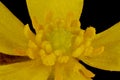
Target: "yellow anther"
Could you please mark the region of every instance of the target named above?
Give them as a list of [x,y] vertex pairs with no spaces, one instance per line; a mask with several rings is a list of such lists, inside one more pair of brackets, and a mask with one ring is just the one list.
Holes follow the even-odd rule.
[[43,37],[43,30],[40,30],[36,35],[35,39],[37,44],[40,45]]
[[45,20],[46,24],[50,24],[48,23],[52,22],[53,17],[53,13],[50,11],[46,14],[46,19]]
[[52,47],[50,43],[49,43],[45,45],[45,49],[47,53],[53,52],[52,51]]
[[27,56],[32,59],[35,59],[35,55],[33,50],[29,48],[28,48],[26,52]]
[[58,56],[62,55],[63,51],[61,50],[55,50],[54,53],[57,57]]
[[43,41],[41,45],[42,48],[48,53],[50,53],[52,51],[52,47],[50,43],[48,42],[50,41]]
[[38,48],[38,46],[31,40],[29,40],[28,47],[34,50],[37,50]]
[[36,33],[38,33],[41,28],[42,30],[43,26],[38,23],[36,19],[36,17],[32,17],[32,22],[34,30],[35,28]]
[[88,56],[92,56],[93,51],[93,47],[91,46],[87,48],[86,48],[83,55]]
[[76,62],[73,68],[73,71],[76,72],[78,72],[82,67],[80,64],[79,62],[79,64],[77,63]]
[[38,53],[41,57],[46,56],[46,54],[44,50],[42,48]]
[[30,29],[29,25],[27,23],[24,28],[24,33],[26,37],[27,38],[33,40],[35,36],[35,35]]
[[85,47],[89,47],[91,45],[92,41],[92,39],[86,39],[85,41],[84,39],[83,45],[84,43]]
[[90,78],[95,76],[96,75],[87,69],[82,65],[81,66],[80,72],[85,76]]
[[58,62],[63,63],[67,63],[69,59],[69,56],[59,56],[58,61]]
[[65,24],[64,20],[60,19],[57,19],[56,22],[56,27],[59,28],[63,28]]
[[76,47],[80,45],[83,40],[84,39],[80,36],[77,36],[75,39],[74,43],[74,47],[75,45]]
[[84,49],[85,49],[83,45],[82,45],[79,47],[75,49],[77,50],[73,51],[72,56],[74,57],[78,57],[83,53]]
[[46,66],[51,66],[55,64],[56,60],[56,56],[54,54],[51,54],[41,57],[43,64],[48,65]]
[[42,42],[41,45],[42,48],[45,49],[45,47],[48,43],[49,45],[49,42],[45,40],[45,41]]
[[80,21],[78,20],[73,20],[71,23],[71,27],[78,28],[79,28],[80,31]]
[[85,76],[90,78],[95,76],[95,74],[94,74],[90,71],[85,68],[82,64],[78,63],[77,62],[73,68],[74,73],[75,72],[79,72]]
[[44,31],[48,36],[50,32],[54,30],[53,29],[57,28],[56,27],[52,22],[50,23],[45,25],[43,29],[44,29]]
[[71,24],[72,20],[74,20],[74,18],[75,18],[73,13],[71,12],[67,14],[66,19],[66,24],[65,28],[69,28]]
[[48,66],[50,66],[54,65],[56,60],[56,56],[53,54],[52,53],[48,55],[46,53],[42,48],[39,52],[39,54],[41,57],[41,59],[43,63],[44,64]]
[[90,71],[86,69],[83,69],[83,72],[86,77],[90,77],[90,78],[95,76],[95,74]]
[[85,32],[84,37],[87,39],[91,38],[92,39],[93,39],[96,33],[96,31],[94,27],[88,27]]
[[73,46],[77,47],[81,44],[83,40],[83,36],[78,35],[75,39]]
[[80,24],[79,20],[72,20],[70,24],[69,22],[69,26],[65,26],[65,29],[69,31],[74,34],[76,34],[80,32]]
[[104,50],[104,46],[101,46],[101,47],[94,49],[93,54],[93,56],[96,56],[101,54]]
[[75,34],[77,34],[80,30],[80,24],[79,20],[73,20],[70,27],[72,28],[70,28],[71,30],[70,31]]

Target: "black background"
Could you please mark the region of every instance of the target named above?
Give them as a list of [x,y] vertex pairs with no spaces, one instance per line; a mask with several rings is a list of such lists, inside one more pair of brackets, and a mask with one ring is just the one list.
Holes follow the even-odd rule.
[[[98,33],[110,27],[119,21],[120,21],[120,3],[118,1],[120,0],[110,0],[112,1],[108,0],[84,0],[84,5],[82,14],[80,19],[82,26],[80,26],[84,29],[89,26],[90,26],[90,25],[95,27],[97,31],[97,33]],[[30,18],[28,14],[27,7],[25,1],[26,0],[2,0],[3,3],[11,10],[13,14],[17,16],[24,24],[28,23],[31,24]],[[114,72],[106,71],[94,68],[89,66],[85,64],[84,64],[85,66],[96,74],[96,77],[92,80],[120,80],[120,72]]]

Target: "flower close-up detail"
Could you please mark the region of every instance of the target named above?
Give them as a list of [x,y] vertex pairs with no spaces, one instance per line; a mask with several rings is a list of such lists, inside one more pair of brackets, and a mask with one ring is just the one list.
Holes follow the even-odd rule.
[[116,71],[120,71],[120,39],[117,34],[120,34],[120,22],[119,22],[108,29],[100,33],[96,34],[96,31],[94,27],[90,26],[85,30],[81,28],[80,29],[81,24],[79,20],[80,17],[82,12],[83,6],[83,0],[30,0],[26,0],[28,10],[32,23],[33,29],[34,27],[35,32],[34,32],[30,29],[29,24],[24,25],[18,18],[17,19],[1,1],[0,4],[0,53],[15,56],[27,57],[30,59],[22,61],[4,65],[0,65],[0,80],[92,80],[92,79],[95,75],[94,73],[89,70],[83,65],[79,62],[81,61],[93,67],[98,68],[103,70]]

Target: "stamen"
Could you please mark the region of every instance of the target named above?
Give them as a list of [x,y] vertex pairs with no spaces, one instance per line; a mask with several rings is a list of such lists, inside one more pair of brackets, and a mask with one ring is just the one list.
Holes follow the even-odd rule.
[[43,30],[42,30],[38,31],[38,33],[36,35],[35,40],[38,45],[40,45],[42,41],[43,37]]
[[70,31],[75,34],[79,33],[81,30],[80,29],[80,25],[81,25],[79,21],[77,20],[73,20],[71,23],[70,27]]
[[44,64],[48,66],[51,66],[55,64],[56,60],[56,56],[55,55],[51,53],[50,55],[46,55],[42,56],[41,54],[41,59],[43,63]]
[[52,47],[49,41],[43,41],[41,45],[42,50],[43,49],[48,53],[52,52]]
[[95,28],[91,27],[88,27],[86,30],[84,35],[86,39],[93,39],[95,36],[95,31],[96,33]]
[[38,47],[33,41],[29,40],[28,47],[34,50],[37,50],[38,48]]
[[65,25],[66,23],[65,28],[69,29],[69,28],[71,25],[72,20],[74,20],[74,14],[70,12],[70,14],[69,12],[66,17],[66,21]]
[[69,56],[59,56],[58,61],[60,63],[67,63],[69,59]]
[[77,20],[73,20],[71,23],[71,27],[74,27],[76,29],[77,27],[80,31],[80,22]]
[[93,47],[91,46],[87,48],[86,47],[84,54],[83,55],[87,56],[91,56],[93,52]]
[[77,35],[73,44],[73,46],[77,47],[82,43],[83,39],[83,32],[81,31],[80,30],[79,35]]
[[55,50],[54,53],[56,56],[61,56],[63,53],[63,51],[61,50]]
[[53,13],[50,11],[49,11],[46,16],[45,22],[47,23],[45,24],[48,24],[52,22],[53,17]]
[[52,51],[52,47],[50,43],[49,43],[45,45],[45,49],[47,53],[51,53]]
[[86,40],[84,39],[83,45],[84,44],[86,48],[90,46],[91,46],[92,40],[91,38]]
[[77,63],[76,62],[73,68],[73,71],[76,72],[78,72],[81,68],[82,66]]
[[46,52],[42,49],[37,53],[42,57],[46,56]]
[[54,31],[52,30],[56,28],[54,24],[54,23],[51,22],[51,23],[45,25],[43,29],[44,29],[44,33],[46,33],[48,35],[47,33],[51,33],[49,32]]
[[83,45],[79,46],[81,47],[76,48],[76,49],[72,54],[73,57],[78,57],[83,53],[84,49],[85,49]]
[[84,76],[89,77],[90,78],[95,76],[95,74],[90,71],[84,67],[84,66],[80,64],[81,66],[80,72],[82,72]]
[[41,28],[42,30],[43,26],[38,23],[35,16],[32,18],[33,29],[34,28],[36,32],[37,34]]
[[73,69],[74,72],[78,72],[79,71],[85,76],[90,78],[95,76],[95,74],[94,74],[90,71],[85,68],[84,66],[79,63],[80,64],[76,63]]
[[26,52],[26,54],[27,54],[29,58],[34,59],[35,59],[35,56],[32,50],[33,49],[28,48]]
[[34,34],[30,29],[28,24],[26,24],[24,28],[24,33],[26,37],[27,38],[31,40],[34,40],[35,36]]
[[56,22],[56,27],[57,29],[64,28],[65,23],[64,20],[60,19],[57,19]]

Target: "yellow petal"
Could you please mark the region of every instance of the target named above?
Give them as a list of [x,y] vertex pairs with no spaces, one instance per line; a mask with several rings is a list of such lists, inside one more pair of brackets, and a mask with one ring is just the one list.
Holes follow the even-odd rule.
[[[41,25],[41,23],[43,24],[45,20],[47,14],[48,15],[52,13],[53,15],[53,17],[58,18],[65,19],[67,14],[71,13],[74,14],[75,19],[77,19],[77,21],[80,17],[82,11],[83,5],[83,0],[27,0],[28,9],[30,14],[31,18],[34,18],[35,17]],[[48,18],[49,20],[49,17]]]
[[38,61],[28,61],[26,62],[17,63],[13,64],[0,66],[0,80],[47,80],[48,77],[51,70],[50,66],[49,68],[43,65]]
[[24,35],[23,28],[24,28],[22,22],[21,22],[6,8],[0,1],[0,52],[12,55],[18,55],[14,53],[14,49],[21,49],[21,51],[25,49],[27,45],[27,40]]
[[110,28],[105,31],[98,34],[93,43],[94,47],[103,46],[104,46],[104,52],[97,56],[91,57],[82,57],[82,60],[86,63],[94,67],[106,70],[116,71],[120,71],[120,36],[119,38],[120,30],[120,22],[114,25]]
[[77,61],[73,60],[71,61],[70,61],[66,64],[56,64],[55,69],[55,80],[91,80],[91,78],[89,77],[83,76],[85,75],[78,70],[74,70],[73,66],[74,68],[76,64],[76,61],[78,65],[79,63]]

